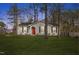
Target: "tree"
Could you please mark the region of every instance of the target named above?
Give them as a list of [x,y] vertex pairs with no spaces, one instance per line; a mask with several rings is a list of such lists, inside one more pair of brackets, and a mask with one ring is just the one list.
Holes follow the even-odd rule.
[[16,3],[15,3],[13,4],[12,4],[11,8],[8,12],[8,15],[11,17],[8,19],[11,19],[13,24],[14,24],[13,29],[13,31],[16,35],[17,33],[18,22],[18,18],[20,13],[19,11],[20,11],[18,8]]
[[[60,3],[55,3],[55,4],[53,4],[54,5],[54,12],[56,12],[56,16],[54,16],[55,18],[54,19],[56,20],[56,23],[58,27],[58,37],[60,37],[61,34],[61,31],[60,30],[61,30],[61,26],[62,24],[61,23],[62,22],[62,18],[61,18],[61,11],[63,7],[63,4],[60,4]],[[53,22],[55,24],[55,23]],[[56,19],[57,19],[57,20]]]
[[34,22],[34,18],[33,20],[34,16],[34,4],[31,4],[26,8],[21,9],[22,15],[24,16],[25,14],[25,17],[29,20],[26,22],[30,23]]
[[34,8],[34,22],[37,22],[38,20],[38,4],[36,3],[33,4]]
[[[74,19],[73,18],[74,32],[79,29],[77,29],[78,28],[78,24],[79,24],[79,9],[77,9],[74,11]],[[75,25],[76,24],[76,25]],[[76,28],[76,29],[75,29]]]
[[6,25],[2,22],[0,22],[0,28],[6,27],[4,26]]
[[62,28],[64,33],[63,35],[65,36],[69,36],[70,26],[68,25],[70,25],[68,21],[66,20],[64,20],[63,23],[62,27],[64,28]]
[[0,34],[3,34],[5,31],[5,27],[6,25],[2,22],[0,22]]
[[70,28],[70,21],[69,21],[71,18],[71,14],[69,10],[68,11],[64,10],[62,13],[62,28],[61,29],[62,35],[67,36],[69,36]]
[[47,13],[47,3],[44,3],[43,6],[43,10],[45,14],[45,30],[44,28],[45,34],[45,39],[48,39],[48,29],[47,31],[48,24]]

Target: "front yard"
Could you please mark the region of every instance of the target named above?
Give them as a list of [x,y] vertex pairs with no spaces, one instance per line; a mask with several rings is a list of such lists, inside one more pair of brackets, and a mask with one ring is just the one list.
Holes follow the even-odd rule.
[[7,55],[53,55],[51,54],[55,55],[59,55],[63,54],[61,55],[66,54],[64,55],[68,54],[66,55],[71,54],[79,54],[79,41],[78,43],[79,40],[75,38],[67,37],[63,37],[59,38],[55,37],[49,37],[46,41],[43,36],[0,36],[0,54]]

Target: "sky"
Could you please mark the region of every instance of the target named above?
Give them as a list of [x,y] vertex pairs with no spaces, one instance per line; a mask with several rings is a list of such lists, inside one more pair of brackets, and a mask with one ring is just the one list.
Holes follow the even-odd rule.
[[[9,23],[10,19],[9,21],[8,16],[7,10],[8,12],[9,10],[10,9],[12,4],[10,3],[0,3],[0,21],[2,21],[6,24],[8,28],[12,28],[11,24]],[[73,3],[67,3],[65,4],[64,5],[64,9],[67,10],[72,9],[70,10],[74,9],[72,10],[77,9],[79,8],[79,4]],[[28,8],[30,4],[31,5],[33,4],[27,3],[18,3],[18,8],[22,8],[20,9],[24,8]],[[44,17],[39,11],[39,19],[43,19]],[[40,5],[39,6],[40,8]]]

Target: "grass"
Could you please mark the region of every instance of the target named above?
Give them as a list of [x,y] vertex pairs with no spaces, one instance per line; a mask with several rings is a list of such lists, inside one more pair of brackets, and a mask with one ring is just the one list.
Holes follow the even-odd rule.
[[43,36],[0,36],[0,54],[9,55],[74,55],[75,53],[75,55],[79,54],[79,43],[78,42],[79,40],[74,38],[68,37],[63,37],[59,38],[55,37],[49,37],[46,41],[46,38],[45,40]]

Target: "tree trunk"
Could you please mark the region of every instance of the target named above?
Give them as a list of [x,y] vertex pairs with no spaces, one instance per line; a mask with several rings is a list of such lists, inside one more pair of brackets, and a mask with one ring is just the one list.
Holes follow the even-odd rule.
[[38,20],[38,5],[36,4],[34,4],[34,22],[37,22]]
[[46,3],[44,4],[45,8],[45,39],[48,39],[48,29],[47,31],[48,24],[47,13],[47,4]]
[[9,16],[13,17],[9,19],[13,20],[14,25],[13,26],[13,33],[17,35],[17,31],[18,23],[18,8],[16,3],[14,3],[13,5],[12,3],[11,10],[10,8],[8,15],[9,13]]

